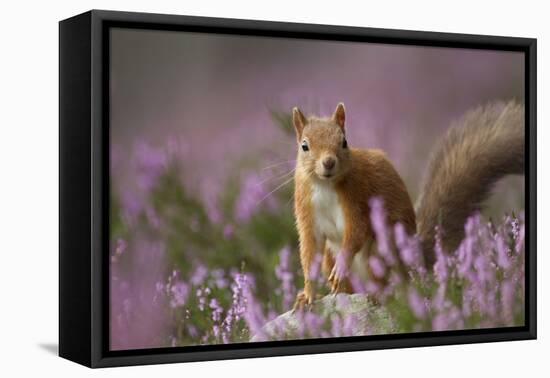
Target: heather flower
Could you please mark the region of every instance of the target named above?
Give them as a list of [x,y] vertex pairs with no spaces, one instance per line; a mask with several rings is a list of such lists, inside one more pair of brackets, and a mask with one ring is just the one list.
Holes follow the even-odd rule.
[[482,284],[486,284],[493,283],[494,279],[494,272],[491,267],[490,262],[486,256],[480,253],[474,260],[474,267],[476,270],[478,279]]
[[151,206],[145,206],[145,215],[147,219],[147,220],[153,229],[160,229],[162,225],[161,220],[155,209]]
[[475,237],[467,234],[465,238],[460,245],[457,251],[458,263],[458,272],[461,277],[465,277],[469,272],[472,265],[474,252],[473,252],[475,240]]
[[473,313],[473,302],[474,298],[472,294],[472,290],[469,288],[467,288],[463,290],[462,301],[462,312],[464,317],[466,318],[470,317]]
[[223,309],[217,299],[213,298],[214,299],[211,299],[209,304],[209,308],[212,309],[212,318],[214,322],[219,322],[221,319],[221,315],[223,311]]
[[122,254],[126,251],[127,247],[127,242],[123,239],[119,238],[116,242],[114,250],[114,254],[111,257],[111,262],[116,263]]
[[367,281],[364,287],[365,291],[365,293],[375,296],[379,294],[382,290],[383,289],[380,284],[375,282],[372,280],[367,280]]
[[445,284],[447,282],[448,276],[447,258],[442,248],[441,235],[441,231],[438,225],[437,227],[436,225],[435,246],[436,262],[434,266],[434,272],[438,283],[441,285]]
[[379,278],[383,278],[384,277],[386,272],[386,268],[384,263],[382,259],[381,259],[376,256],[371,256],[369,259],[369,266],[371,270],[375,277]]
[[298,313],[299,324],[297,332],[298,337],[301,338],[309,337],[312,338],[321,336],[322,329],[325,323],[323,317],[311,311],[302,311]]
[[501,235],[497,235],[495,236],[496,242],[496,248],[498,255],[498,265],[503,269],[507,269],[509,268],[511,263],[510,260],[509,255],[509,251]]
[[[170,303],[170,307],[174,308],[182,306],[186,303],[190,290],[189,286],[185,283],[180,281],[172,284],[170,288],[171,295],[172,297]],[[158,290],[158,285],[157,288]]]
[[115,252],[116,255],[120,255],[126,251],[128,245],[127,243],[124,239],[118,238],[117,241],[116,245]]
[[212,328],[212,331],[215,338],[219,338],[220,336],[220,327],[216,324],[214,324]]
[[466,220],[465,227],[465,233],[468,235],[474,235],[480,230],[481,226],[481,218],[479,213],[475,213],[475,214],[471,216]]
[[215,269],[210,272],[210,274],[213,279],[214,285],[219,289],[224,289],[228,287],[229,283],[225,275],[225,272],[221,269]]
[[139,216],[143,210],[144,206],[142,199],[132,191],[127,190],[122,192],[121,199],[121,215],[124,221],[127,225],[132,226],[136,223]]
[[511,219],[512,227],[512,236],[514,240],[518,240],[520,236],[520,228],[519,221],[517,218],[513,218]]
[[344,324],[341,316],[340,316],[336,314],[332,314],[331,319],[331,330],[330,332],[333,337],[340,337],[344,336]]
[[148,144],[141,142],[136,145],[134,150],[137,173],[137,182],[140,188],[146,191],[150,191],[157,183],[159,178],[166,170],[168,163],[168,158],[165,152],[159,148],[154,148]]
[[266,188],[265,181],[260,178],[257,174],[253,173],[246,176],[241,184],[240,193],[236,203],[235,212],[235,219],[241,222],[247,222],[263,207],[270,209],[275,209],[276,203],[272,193]]
[[[110,287],[111,309],[111,314],[114,320],[111,326],[110,340],[112,349],[123,349],[137,345],[148,347],[155,345],[155,337],[162,337],[166,340],[169,334],[168,320],[170,314],[166,307],[168,304],[158,292],[159,288],[157,284],[163,280],[165,250],[163,242],[138,239],[134,239],[128,249],[124,264],[111,264],[111,283]],[[145,323],[149,327],[142,327]]]
[[352,315],[346,315],[348,316],[344,316],[344,321],[342,329],[342,334],[345,336],[354,336],[357,329],[358,320],[356,316]]
[[201,288],[197,289],[196,294],[196,296],[198,300],[198,307],[200,311],[204,311],[206,308],[207,301],[207,297],[210,295],[211,291],[207,286],[205,289]]
[[289,308],[291,307],[295,297],[294,276],[291,270],[290,263],[290,256],[291,252],[290,248],[287,246],[279,252],[279,264],[276,268],[275,273],[277,277],[281,283],[281,290],[283,297],[283,308]]
[[438,314],[433,318],[432,323],[432,329],[435,331],[453,330],[460,329],[464,329],[464,322],[461,314],[459,310],[455,307],[451,307],[444,312]]
[[263,328],[267,321],[263,314],[260,304],[257,302],[252,294],[251,290],[245,288],[244,295],[246,306],[243,312],[243,315],[251,334],[256,336],[260,341],[266,340],[267,336],[264,331]]
[[192,325],[193,324],[188,324],[187,327],[187,333],[194,339],[198,338],[199,336],[199,332],[196,326]]
[[[497,312],[498,310],[497,305],[498,295],[495,294],[497,293],[492,293],[489,295],[487,295],[486,302],[486,307],[485,314],[490,318],[497,318]],[[491,320],[489,324],[494,324]]]
[[410,287],[408,291],[408,300],[409,306],[412,311],[417,318],[422,320],[426,318],[427,314],[427,308],[425,300],[419,295],[417,291],[414,287]]
[[446,284],[441,284],[437,289],[436,293],[433,298],[432,301],[432,305],[433,309],[437,312],[440,312],[444,310],[448,307],[449,303],[446,296],[447,287]]
[[386,223],[386,214],[384,209],[383,200],[380,198],[371,198],[369,202],[370,208],[370,217],[372,226],[375,233],[379,253],[384,259],[389,266],[393,266],[396,264],[396,260],[391,249],[390,242],[390,238],[391,236]]
[[424,264],[422,256],[420,252],[420,248],[419,241],[416,237],[408,235],[403,224],[401,223],[397,223],[394,228],[395,239],[396,245],[399,251],[400,258],[408,267],[413,268],[422,273],[424,273],[423,264]]
[[[234,281],[231,285],[232,298],[232,302],[224,320],[223,325],[226,333],[230,333],[234,324],[243,318],[247,310],[247,301],[253,301],[252,295],[247,278],[247,276],[239,272],[239,273],[234,274]],[[250,318],[252,321],[256,321],[256,314],[252,314]],[[253,311],[257,311],[256,307]]]
[[347,296],[341,295],[337,295],[336,298],[336,307],[339,308],[345,308],[349,306],[351,304],[349,299]]
[[501,296],[500,299],[502,316],[505,324],[512,324],[514,316],[514,309],[515,301],[514,303],[515,293],[515,284],[510,280],[506,280],[502,283],[500,292]]
[[[349,277],[350,272],[350,268],[351,258],[349,251],[342,250],[336,255],[334,268],[336,271],[336,277],[344,278],[345,277]],[[318,259],[322,261],[322,257]]]
[[213,194],[207,196],[205,204],[207,216],[209,220],[212,224],[220,224],[223,219],[223,215],[220,209],[219,205],[219,201],[217,197]]
[[308,278],[311,282],[315,283],[319,283],[322,279],[321,270],[323,256],[319,253],[318,253],[314,255],[313,260],[310,267]]
[[193,273],[190,280],[192,284],[192,285],[197,286],[202,285],[205,281],[208,275],[208,270],[204,265],[200,264],[196,268]]
[[223,231],[223,235],[226,240],[229,240],[233,238],[235,230],[234,231],[234,226],[231,224],[226,224],[224,227]]
[[525,225],[526,224],[522,223],[519,229],[519,231],[517,237],[516,236],[515,251],[516,253],[520,253],[524,248],[525,246],[524,236],[525,238]]
[[313,337],[319,335],[325,323],[324,319],[320,316],[313,312],[309,311],[304,311],[305,317],[305,321],[307,332],[307,333]]
[[165,287],[166,287],[164,283],[162,282],[157,282],[155,286],[156,288],[156,292],[159,294],[163,294],[165,291]]
[[359,293],[364,294],[362,293],[367,293],[367,289],[366,284],[363,278],[360,277],[352,272],[350,275],[350,283],[352,288],[355,293]]

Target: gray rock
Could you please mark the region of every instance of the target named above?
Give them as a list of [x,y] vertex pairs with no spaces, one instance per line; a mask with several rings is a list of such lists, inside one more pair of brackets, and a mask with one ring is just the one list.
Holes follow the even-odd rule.
[[396,328],[388,312],[383,308],[374,304],[365,294],[340,294],[336,295],[328,295],[314,302],[310,311],[289,311],[281,315],[264,325],[261,331],[254,335],[250,341],[254,342],[272,340],[281,340],[309,338],[353,336],[392,333],[396,332]]

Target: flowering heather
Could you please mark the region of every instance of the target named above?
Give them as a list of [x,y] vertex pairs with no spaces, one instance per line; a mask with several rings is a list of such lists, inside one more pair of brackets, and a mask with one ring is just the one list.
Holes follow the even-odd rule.
[[260,210],[265,207],[272,210],[276,208],[276,203],[274,197],[270,196],[270,191],[267,189],[266,180],[261,178],[255,174],[249,174],[244,178],[240,192],[240,194],[235,207],[235,219],[240,222],[247,222]]
[[[321,271],[322,255],[317,254],[308,277],[315,285],[322,300],[316,302],[311,311],[290,313],[298,291],[303,285],[292,205],[292,160],[268,154],[257,160],[224,160],[220,172],[215,171],[202,181],[195,180],[188,163],[195,145],[170,143],[163,148],[140,142],[135,144],[131,163],[123,170],[117,162],[112,181],[110,280],[111,306],[111,348],[123,349],[229,343],[300,338],[315,338],[392,333],[514,326],[523,325],[525,293],[525,223],[520,206],[518,215],[494,216],[490,223],[481,214],[473,214],[464,225],[465,236],[456,251],[445,251],[440,241],[442,230],[437,229],[434,248],[436,258],[433,266],[426,266],[418,238],[407,234],[402,224],[388,225],[382,199],[371,199],[371,223],[377,238],[377,251],[367,260],[371,273],[380,280],[369,280],[354,271],[340,273],[349,277],[355,295],[328,295],[327,281]],[[511,209],[507,201],[500,209]],[[216,151],[216,160],[224,155]]]
[[[524,318],[524,217],[505,216],[500,223],[486,223],[478,213],[470,217],[465,225],[465,238],[456,251],[444,251],[437,235],[435,245],[436,261],[433,267],[424,267],[417,237],[408,235],[399,224],[392,229],[388,226],[382,201],[374,198],[371,202],[373,227],[382,245],[368,262],[375,277],[390,276],[386,285],[363,280],[352,272],[350,278],[356,292],[368,294],[361,299],[368,308],[359,307],[346,296],[336,296],[329,306],[336,310],[317,309],[276,317],[291,309],[301,280],[296,250],[287,245],[280,248],[270,272],[254,275],[252,269],[256,262],[244,259],[239,269],[230,266],[213,268],[198,259],[190,270],[169,269],[166,248],[160,241],[149,242],[117,238],[114,242],[111,259],[112,331],[112,348],[117,348],[224,343],[302,338],[337,337],[385,333],[496,327],[521,325]],[[326,293],[326,281],[320,272],[321,257],[319,253],[310,277],[317,285],[320,293]],[[404,271],[392,269],[401,260],[406,267]],[[219,230],[221,240],[227,240],[226,229]],[[370,302],[367,295],[376,295],[380,302]],[[161,279],[163,270],[167,278]]]
[[159,178],[167,167],[168,163],[168,157],[164,149],[154,148],[150,145],[142,142],[137,144],[135,147],[135,155],[137,170],[137,183],[140,188],[147,191],[153,189],[156,185]]
[[280,251],[279,256],[279,263],[275,269],[275,273],[278,279],[281,283],[281,286],[278,292],[283,298],[283,308],[291,308],[296,296],[295,284],[294,281],[295,277],[291,268],[291,261],[290,259],[292,251],[289,247],[285,247]]
[[[445,132],[451,120],[473,106],[494,98],[524,98],[524,58],[515,52],[344,43],[212,35],[119,30],[112,35],[111,93],[110,294],[111,328],[110,339],[112,349],[179,346],[304,337],[324,337],[520,325],[524,322],[525,254],[524,187],[521,178],[509,178],[495,187],[492,203],[483,216],[475,213],[465,225],[465,237],[456,251],[444,251],[438,241],[434,246],[436,264],[426,267],[418,239],[399,225],[388,227],[382,200],[371,200],[371,221],[378,240],[378,251],[367,261],[373,274],[384,279],[368,281],[355,272],[347,272],[356,296],[325,296],[320,303],[338,310],[327,313],[320,306],[290,318],[278,316],[289,311],[305,278],[313,279],[321,296],[328,293],[319,255],[307,278],[302,276],[292,204],[292,170],[297,148],[289,110],[298,105],[308,114],[329,114],[340,100],[350,109],[346,137],[352,147],[383,149],[401,175],[414,200],[434,142]],[[238,50],[255,59],[231,59]],[[216,50],[219,63],[203,64]],[[379,301],[376,305],[365,299],[374,296]],[[503,217],[504,211],[520,213]]]
[[389,266],[394,266],[396,263],[396,259],[391,249],[390,242],[391,238],[387,228],[382,200],[378,198],[373,198],[369,201],[370,207],[370,215],[372,227],[375,233],[376,237],[379,254]]

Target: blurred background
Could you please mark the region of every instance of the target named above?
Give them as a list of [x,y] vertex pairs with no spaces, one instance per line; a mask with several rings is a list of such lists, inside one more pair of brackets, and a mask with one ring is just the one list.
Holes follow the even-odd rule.
[[[116,349],[247,341],[247,331],[235,326],[228,341],[216,334],[215,307],[227,308],[233,300],[235,277],[242,273],[255,283],[256,293],[265,310],[274,314],[288,310],[295,288],[301,287],[292,204],[292,172],[296,151],[295,136],[288,116],[291,108],[298,105],[305,114],[330,115],[338,102],[346,103],[348,143],[353,147],[384,149],[404,179],[414,202],[433,146],[453,121],[470,109],[492,101],[513,99],[524,101],[524,61],[521,53],[491,51],[222,35],[176,32],[114,29],[111,36],[111,348]],[[496,217],[524,210],[523,178],[508,178],[498,185],[485,216]],[[294,278],[291,282],[281,269],[283,257],[288,259],[284,269]],[[214,311],[206,316],[202,306]]]

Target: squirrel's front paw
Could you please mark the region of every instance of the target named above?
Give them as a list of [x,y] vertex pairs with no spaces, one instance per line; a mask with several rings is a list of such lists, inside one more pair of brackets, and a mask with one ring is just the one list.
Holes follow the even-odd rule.
[[330,287],[331,293],[332,294],[336,294],[342,292],[342,287],[345,279],[346,278],[339,275],[338,274],[336,267],[334,267],[331,273],[328,278],[328,282]]
[[330,286],[332,295],[333,294],[349,292],[350,288],[349,281],[348,277],[351,263],[351,259],[350,259],[346,252],[342,252],[337,256],[336,261],[328,278],[328,282]]
[[314,295],[311,293],[307,293],[309,292],[305,290],[297,294],[295,303],[293,309],[293,311],[306,309],[310,309],[312,305],[314,299]]

